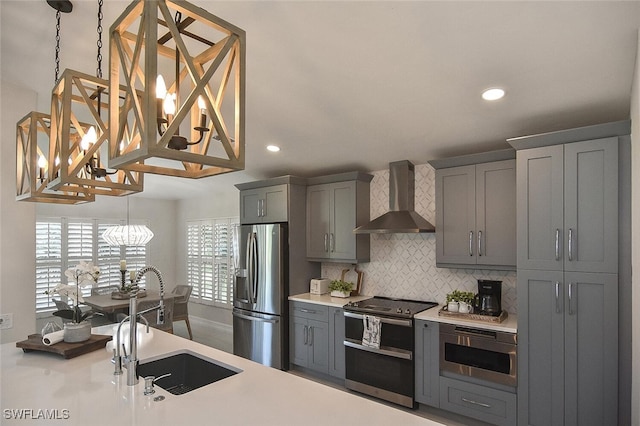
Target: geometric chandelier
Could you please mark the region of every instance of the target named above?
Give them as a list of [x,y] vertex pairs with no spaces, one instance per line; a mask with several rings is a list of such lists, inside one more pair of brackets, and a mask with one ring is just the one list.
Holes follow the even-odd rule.
[[16,173],[16,200],[21,201],[27,201],[66,204],[75,204],[95,201],[95,195],[87,191],[87,187],[77,186],[71,190],[67,189],[58,191],[47,188],[49,181],[48,174],[51,168],[51,162],[47,161],[47,154],[49,149],[50,123],[50,115],[33,111],[17,122],[16,141]]
[[[113,170],[106,169],[106,159],[108,155],[108,139],[109,133],[107,128],[108,104],[107,94],[110,82],[67,68],[52,92],[51,105],[52,122],[51,145],[49,160],[53,166],[49,173],[51,181],[49,188],[58,190],[73,189],[81,185],[89,192],[94,194],[120,196],[143,191],[143,174],[135,171]],[[80,118],[93,124],[80,125]]]
[[245,169],[245,31],[185,1],[159,0],[134,0],[114,22],[110,29],[109,146],[109,166],[116,169],[191,178],[199,178]]
[[[108,156],[108,100],[109,81],[102,79],[102,10],[103,0],[98,1],[97,51],[97,73],[96,77],[70,69],[66,69],[52,91],[51,106],[52,125],[50,163],[55,165],[50,170],[51,182],[48,186],[53,189],[72,189],[80,185],[85,186],[93,194],[121,196],[143,191],[143,174],[138,172],[106,169],[106,160]],[[88,127],[78,126],[80,119],[94,123]]]

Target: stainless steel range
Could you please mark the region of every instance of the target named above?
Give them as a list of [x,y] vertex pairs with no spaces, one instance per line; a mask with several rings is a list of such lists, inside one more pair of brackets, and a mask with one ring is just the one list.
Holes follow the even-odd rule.
[[[350,389],[370,395],[411,408],[415,407],[414,392],[414,315],[425,310],[437,306],[437,302],[429,302],[379,297],[375,297],[362,301],[348,304],[344,307],[345,325],[345,357],[346,361],[345,386]],[[363,343],[363,336],[370,321],[379,324],[379,340],[372,345],[366,338]]]

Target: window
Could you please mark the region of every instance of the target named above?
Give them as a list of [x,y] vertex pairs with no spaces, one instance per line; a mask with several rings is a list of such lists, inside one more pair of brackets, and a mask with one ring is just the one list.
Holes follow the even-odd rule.
[[[120,259],[126,259],[128,271],[140,269],[147,264],[147,247],[109,247],[100,236],[107,227],[119,223],[112,221],[100,219],[37,218],[36,226],[36,313],[48,312],[56,309],[51,296],[47,295],[45,291],[51,290],[61,282],[68,283],[67,277],[63,275],[66,270],[82,261],[92,262],[100,268],[100,275],[97,286],[121,285]],[[84,288],[83,295],[89,296],[90,288]],[[144,288],[144,277],[140,282]]]
[[238,218],[221,218],[217,219],[187,222],[187,284],[193,287],[191,300],[198,303],[231,308],[233,299],[233,261],[232,238],[233,228],[239,224]]

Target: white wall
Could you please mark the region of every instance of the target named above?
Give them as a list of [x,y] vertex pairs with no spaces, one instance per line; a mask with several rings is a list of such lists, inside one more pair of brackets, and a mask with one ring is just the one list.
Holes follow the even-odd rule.
[[637,308],[640,304],[640,256],[640,29],[638,35],[638,45],[632,90],[630,115],[632,122],[632,247],[632,271],[637,272],[632,277],[633,298],[632,329],[632,414],[631,424],[640,425],[640,312]]
[[35,228],[34,224],[35,210],[35,203],[16,202],[16,123],[36,107],[37,97],[36,93],[28,89],[15,86],[4,82],[0,82],[0,164],[0,237],[0,313],[4,314],[13,313],[13,328],[0,331],[0,344],[24,339],[35,330],[35,298],[34,293],[35,271]]

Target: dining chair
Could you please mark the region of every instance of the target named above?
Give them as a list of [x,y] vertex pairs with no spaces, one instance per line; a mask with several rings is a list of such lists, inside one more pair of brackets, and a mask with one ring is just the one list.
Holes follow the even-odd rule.
[[[164,302],[165,311],[164,324],[157,324],[157,310],[152,311],[143,315],[149,323],[149,326],[173,334],[174,301],[172,297],[171,299],[165,299]],[[160,301],[156,300],[145,301],[144,299],[139,301],[138,300],[137,311],[140,312],[158,305]]]
[[189,320],[188,311],[188,303],[192,290],[192,286],[188,285],[178,285],[172,290],[172,294],[177,295],[174,299],[174,304],[173,321],[179,321],[184,320],[186,324],[190,340],[193,340],[192,333]]

